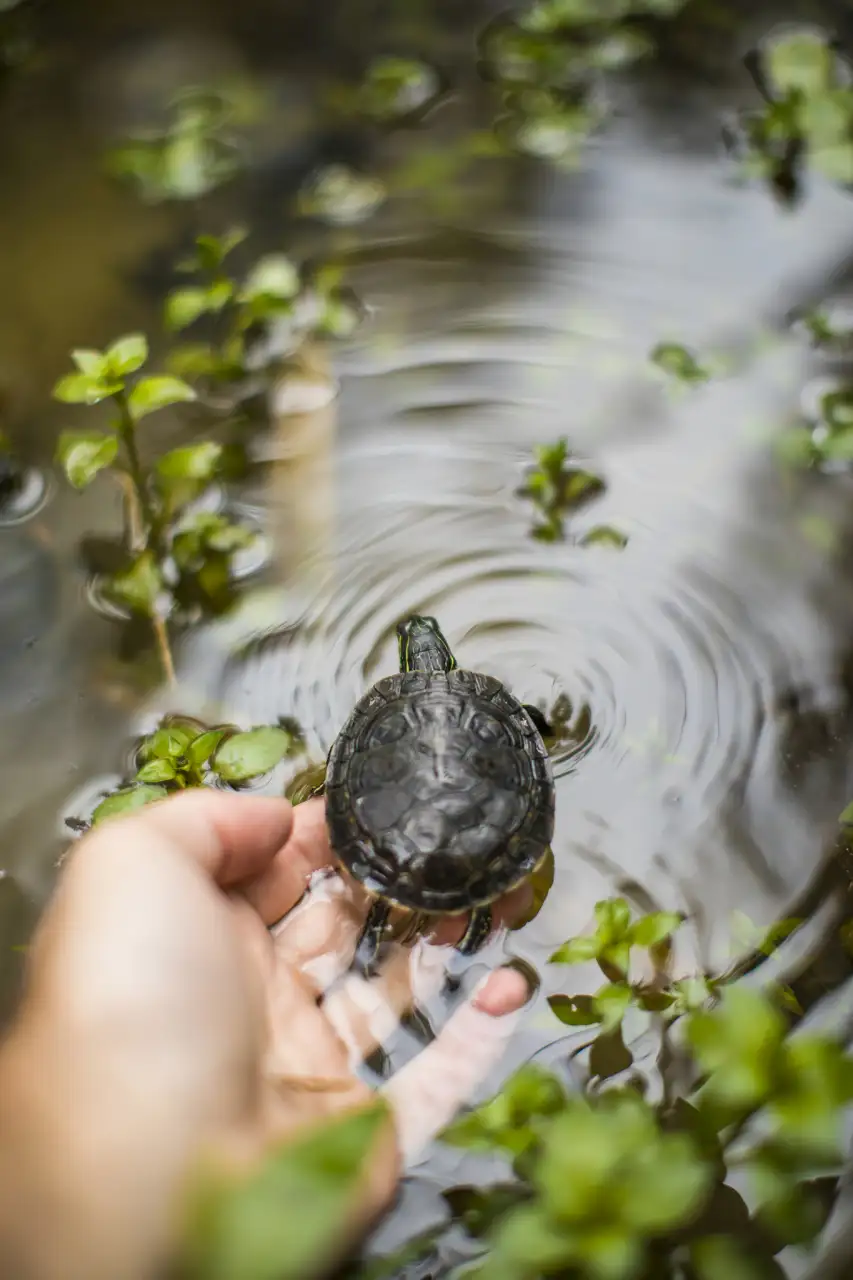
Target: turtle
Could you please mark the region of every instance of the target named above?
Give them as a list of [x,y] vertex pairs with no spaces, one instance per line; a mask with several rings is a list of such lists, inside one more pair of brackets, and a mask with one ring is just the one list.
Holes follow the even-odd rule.
[[330,748],[323,778],[311,793],[325,794],[327,826],[331,848],[340,866],[374,898],[354,954],[356,970],[370,974],[394,912],[403,916],[402,941],[412,941],[434,917],[471,914],[457,951],[468,957],[480,949],[492,931],[492,903],[532,875],[548,855],[555,822],[555,792],[552,765],[544,740],[551,728],[538,708],[522,704],[496,677],[459,667],[435,617],[417,614],[398,623],[399,673],[378,680],[358,701]]

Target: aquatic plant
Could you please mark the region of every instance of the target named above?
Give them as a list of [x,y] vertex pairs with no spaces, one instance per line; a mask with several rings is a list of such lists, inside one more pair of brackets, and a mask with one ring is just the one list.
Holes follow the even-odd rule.
[[375,123],[400,125],[421,120],[441,96],[443,89],[442,78],[435,68],[420,60],[396,55],[384,55],[371,60],[360,82],[356,86],[336,85],[328,93],[329,104],[340,115],[358,114]]
[[140,131],[109,153],[107,160],[108,171],[114,176],[132,183],[143,200],[152,203],[195,200],[209,193],[233,177],[241,166],[240,146],[233,132],[236,105],[228,94],[220,90],[191,85],[173,96],[168,106],[169,120],[164,127]]
[[381,1131],[390,1119],[387,1104],[379,1097],[369,1104],[313,1126],[306,1134],[272,1148],[248,1175],[212,1168],[201,1169],[191,1190],[181,1275],[190,1280],[303,1280],[326,1273],[335,1258],[369,1160]]
[[[91,816],[91,825],[139,808],[183,789],[221,783],[237,787],[270,773],[283,759],[296,753],[302,747],[302,739],[297,727],[291,723],[259,726],[243,731],[232,725],[209,726],[194,718],[167,714],[154,731],[144,737],[135,748],[133,773],[99,802]],[[76,830],[85,830],[90,823],[72,818],[69,824]]]
[[301,345],[311,337],[346,337],[357,327],[362,313],[356,297],[342,282],[343,271],[330,262],[313,272],[298,268],[285,254],[275,253],[259,258],[240,281],[226,268],[226,260],[246,238],[246,231],[235,227],[219,237],[205,233],[196,238],[194,255],[179,264],[179,270],[195,278],[193,283],[171,290],[165,304],[165,325],[171,332],[183,332],[205,319],[217,331],[213,341],[181,344],[170,353],[167,363],[171,371],[205,386],[220,384],[237,386],[283,362],[296,359]]
[[791,201],[799,194],[801,167],[807,165],[827,180],[845,185],[853,184],[853,96],[843,60],[825,35],[806,29],[767,40],[747,62],[766,103],[761,109],[741,112],[725,136],[738,157],[745,176],[766,180],[783,199]]
[[600,477],[581,467],[573,466],[567,440],[563,438],[552,445],[539,445],[534,448],[536,463],[530,470],[518,492],[533,503],[539,520],[533,527],[532,536],[542,541],[554,542],[564,538],[564,521],[567,516],[603,492],[606,486]]
[[108,430],[64,430],[59,438],[55,455],[72,487],[85,490],[102,470],[112,471],[120,480],[126,493],[128,518],[122,544],[121,564],[103,580],[104,594],[120,607],[151,618],[167,674],[174,674],[164,620],[191,584],[212,602],[227,583],[231,556],[254,541],[254,532],[226,518],[187,510],[218,475],[224,447],[208,440],[170,450],[149,465],[144,464],[137,439],[140,422],[154,412],[196,399],[196,393],[184,380],[168,374],[136,377],[148,358],[148,344],[144,334],[136,333],[119,338],[107,350],[79,349],[71,353],[77,371],[63,376],[54,387],[53,396],[62,403],[91,406],[110,401],[115,414]]
[[707,381],[711,376],[709,368],[700,364],[695,354],[685,346],[674,342],[661,342],[654,347],[649,357],[652,363],[670,378],[687,385],[696,385]]
[[[552,996],[548,1003],[563,1024],[601,1028],[589,1048],[590,1075],[583,1094],[569,1093],[560,1075],[531,1063],[518,1071],[492,1100],[460,1117],[442,1136],[450,1145],[497,1156],[507,1161],[512,1177],[485,1188],[456,1187],[444,1194],[449,1210],[463,1225],[480,1256],[457,1274],[528,1280],[566,1270],[590,1280],[632,1280],[653,1266],[663,1274],[688,1274],[696,1280],[722,1280],[730,1275],[781,1276],[773,1257],[788,1244],[812,1241],[828,1214],[820,1179],[838,1176],[842,1162],[840,1115],[853,1099],[853,1063],[836,1040],[820,1035],[788,1035],[789,1024],[772,996],[700,976],[673,981],[667,974],[671,940],[682,919],[677,913],[657,912],[633,920],[627,902],[613,898],[596,905],[596,932],[569,940],[551,958],[562,965],[595,961],[609,982],[594,996]],[[633,1058],[622,1037],[621,1024],[629,1010],[642,1010],[660,1025],[662,1040],[659,1068],[664,1076],[678,1053],[692,1081],[685,1096],[677,1096],[666,1083],[658,1101],[647,1100],[638,1077],[601,1087],[614,1076],[630,1073]],[[632,953],[639,948],[650,957],[651,978],[630,982]],[[729,1182],[734,1173],[749,1183],[745,1199]],[[668,1043],[676,1023],[682,1032],[677,1051]]]

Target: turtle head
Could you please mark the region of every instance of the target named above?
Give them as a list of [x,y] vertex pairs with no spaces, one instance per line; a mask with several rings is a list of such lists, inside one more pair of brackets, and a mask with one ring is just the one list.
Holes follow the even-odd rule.
[[449,672],[457,666],[456,661],[444,636],[435,618],[429,616],[413,615],[397,625],[400,672]]

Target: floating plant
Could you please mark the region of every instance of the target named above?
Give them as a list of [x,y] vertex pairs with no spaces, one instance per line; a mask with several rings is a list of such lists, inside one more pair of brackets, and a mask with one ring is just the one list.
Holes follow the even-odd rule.
[[604,480],[584,468],[572,465],[567,439],[563,438],[552,445],[538,445],[534,450],[536,464],[528,473],[519,493],[530,500],[536,509],[538,520],[532,531],[533,536],[542,541],[554,542],[564,539],[564,521],[567,516],[601,494],[605,488]]

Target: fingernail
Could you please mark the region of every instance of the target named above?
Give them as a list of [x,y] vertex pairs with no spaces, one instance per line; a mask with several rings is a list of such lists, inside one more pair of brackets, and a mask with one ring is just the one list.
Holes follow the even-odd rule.
[[538,978],[534,970],[524,962],[516,960],[500,967],[478,984],[472,995],[472,1004],[474,1008],[493,1017],[499,1017],[520,1011],[529,1001],[538,988]]

